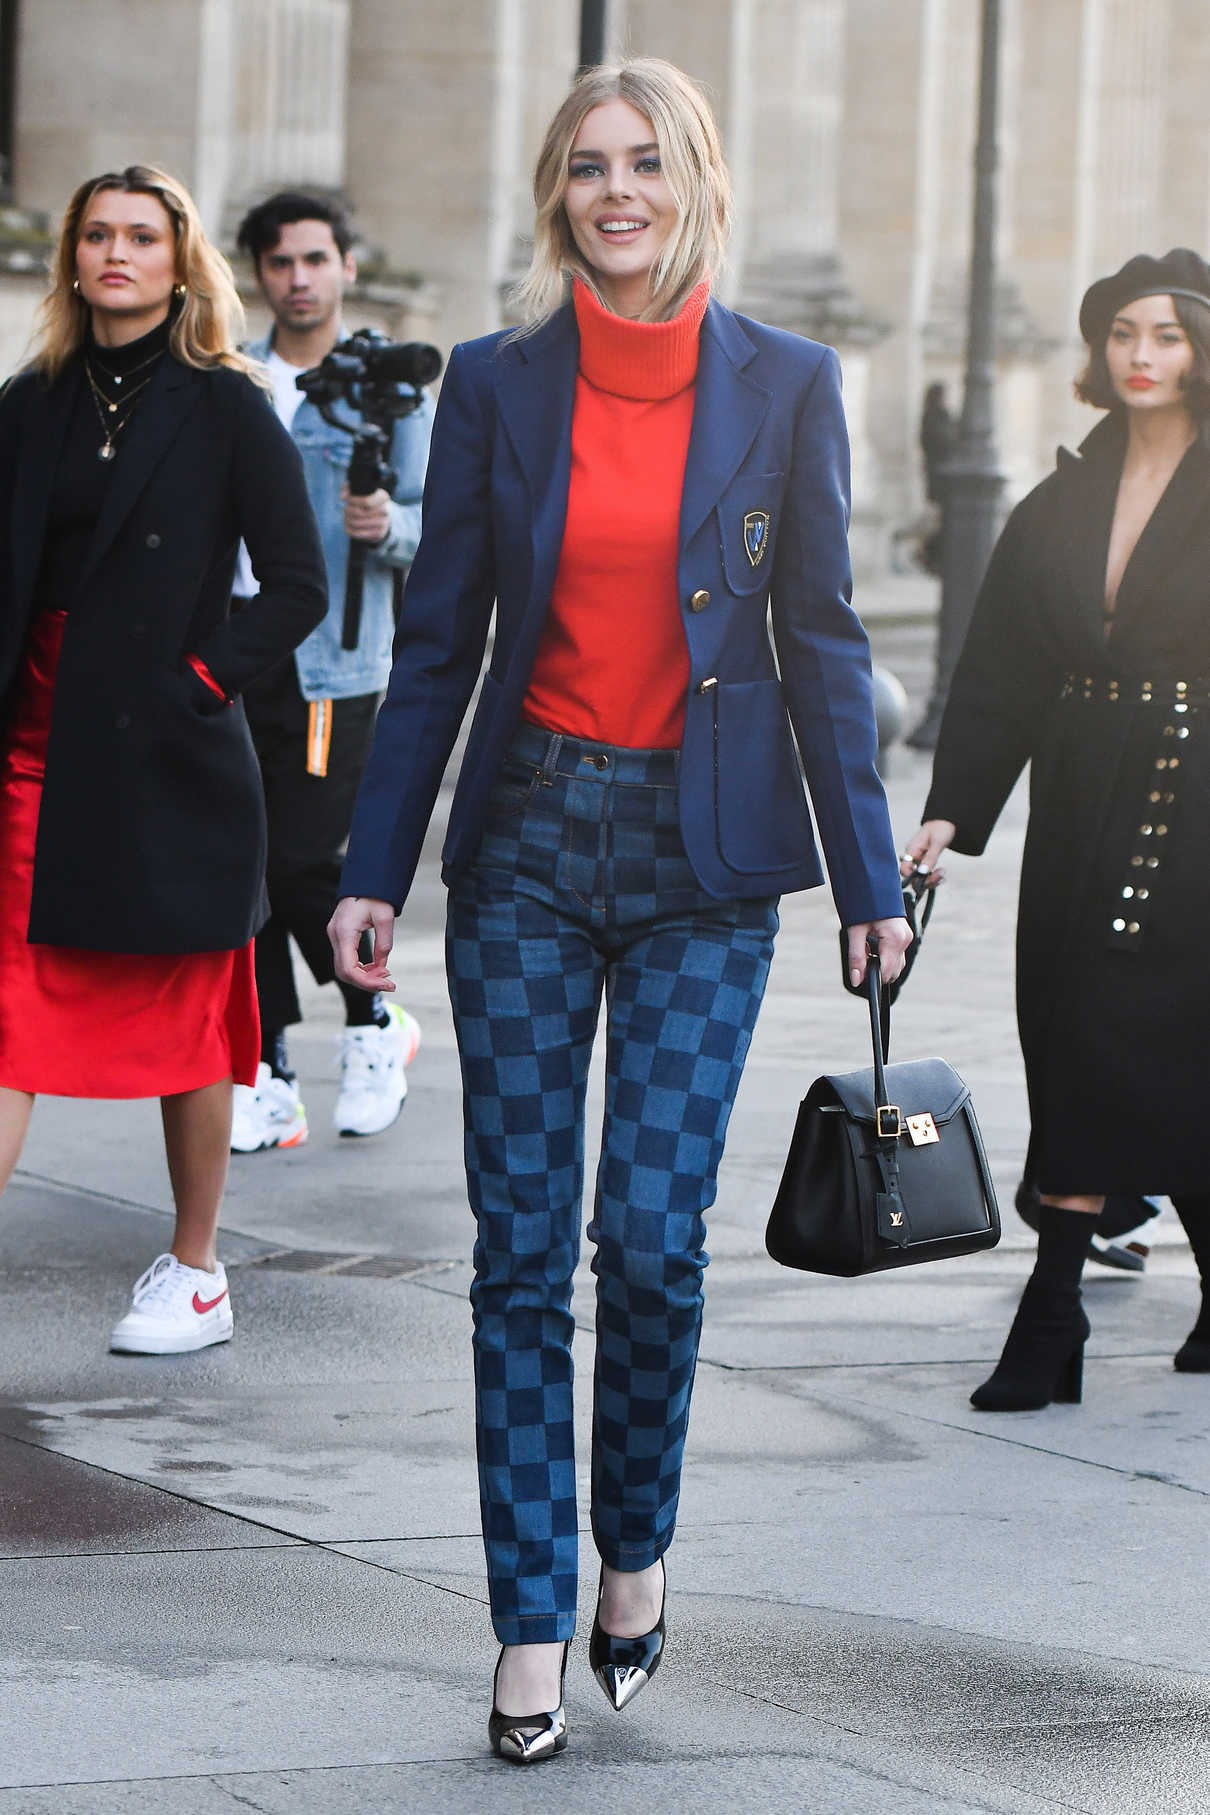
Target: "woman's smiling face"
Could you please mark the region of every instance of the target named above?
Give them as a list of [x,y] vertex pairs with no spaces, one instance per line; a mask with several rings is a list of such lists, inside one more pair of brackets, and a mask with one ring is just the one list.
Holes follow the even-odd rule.
[[651,121],[624,99],[615,98],[592,109],[584,116],[569,156],[564,206],[575,243],[592,271],[606,304],[619,315],[636,317],[650,300],[650,271],[678,221],[678,207],[662,172],[659,148]]

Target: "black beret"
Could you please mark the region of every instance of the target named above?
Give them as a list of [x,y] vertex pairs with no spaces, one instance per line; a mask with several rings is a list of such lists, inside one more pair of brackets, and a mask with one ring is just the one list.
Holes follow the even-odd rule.
[[1117,273],[1094,282],[1084,296],[1079,312],[1079,327],[1084,340],[1091,346],[1104,341],[1114,318],[1129,303],[1141,297],[1166,294],[1191,298],[1210,306],[1210,267],[1193,251],[1187,248],[1173,248],[1162,259],[1140,254],[1130,259]]

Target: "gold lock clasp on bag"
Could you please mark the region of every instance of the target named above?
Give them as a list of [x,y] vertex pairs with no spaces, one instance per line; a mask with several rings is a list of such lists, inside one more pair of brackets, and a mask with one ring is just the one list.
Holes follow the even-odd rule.
[[909,1115],[906,1119],[906,1128],[912,1144],[917,1147],[925,1145],[938,1143],[940,1138],[933,1116],[928,1111],[915,1115]]

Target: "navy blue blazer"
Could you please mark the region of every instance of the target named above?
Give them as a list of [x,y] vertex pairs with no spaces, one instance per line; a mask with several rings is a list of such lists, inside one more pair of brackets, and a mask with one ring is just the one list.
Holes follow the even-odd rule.
[[[902,913],[902,893],[885,798],[875,767],[876,741],[867,638],[850,604],[848,450],[836,353],[809,340],[753,322],[711,300],[702,324],[693,418],[682,497],[677,578],[691,670],[678,786],[680,820],[687,856],[704,890],[719,897],[766,896],[817,885],[824,879],[802,783],[801,757],[840,918],[848,925]],[[451,883],[477,853],[491,784],[520,717],[559,562],[569,487],[571,432],[579,343],[573,308],[568,304],[531,336],[511,341],[499,332],[454,348],[438,404],[424,496],[422,537],[408,580],[391,677],[356,809],[340,892],[404,903],[441,780],[480,672],[495,604],[495,639],[456,787],[443,854],[443,878]]]

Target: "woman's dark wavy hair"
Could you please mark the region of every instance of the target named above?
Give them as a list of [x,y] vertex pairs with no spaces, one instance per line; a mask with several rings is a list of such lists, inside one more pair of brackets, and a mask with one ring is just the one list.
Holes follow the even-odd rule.
[[[1202,438],[1210,444],[1210,305],[1193,298],[1174,296],[1172,300],[1174,312],[1193,349],[1194,361],[1185,383],[1185,401],[1190,413],[1198,423]],[[1109,373],[1106,350],[1110,321],[1104,338],[1091,347],[1088,363],[1075,381],[1074,390],[1078,399],[1100,409],[1124,413],[1126,407],[1117,396]]]

